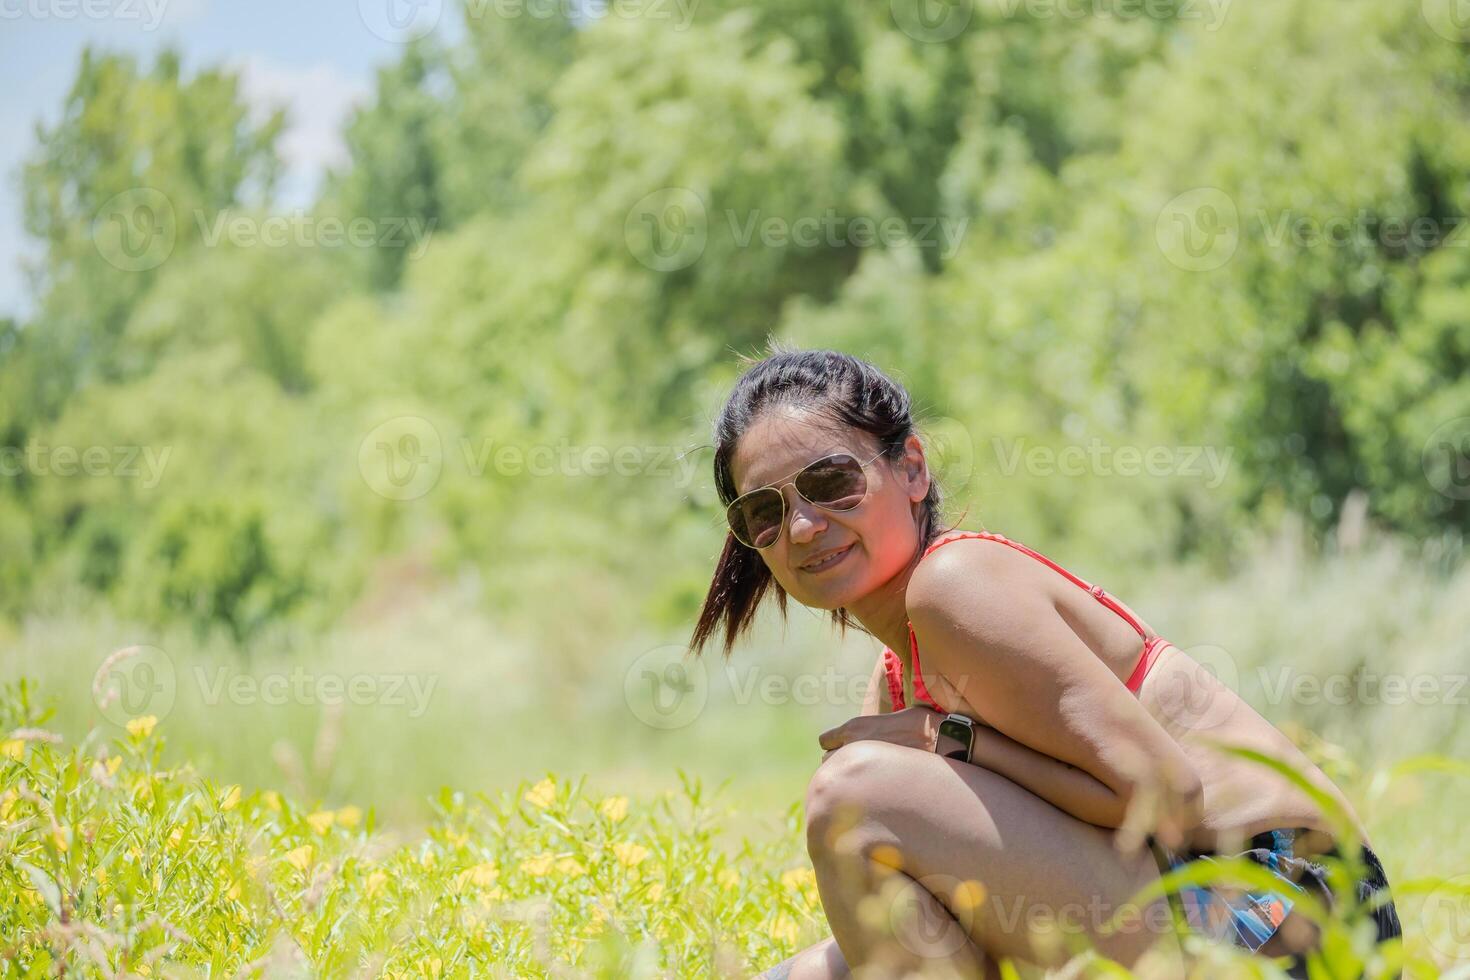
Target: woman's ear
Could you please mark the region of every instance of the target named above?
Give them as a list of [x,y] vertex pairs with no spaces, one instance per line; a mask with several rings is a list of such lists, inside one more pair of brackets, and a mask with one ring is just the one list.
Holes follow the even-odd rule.
[[931,477],[927,465],[927,461],[921,441],[914,434],[905,439],[904,454],[900,463],[900,468],[905,484],[906,491],[912,502],[919,502],[925,499],[930,489]]

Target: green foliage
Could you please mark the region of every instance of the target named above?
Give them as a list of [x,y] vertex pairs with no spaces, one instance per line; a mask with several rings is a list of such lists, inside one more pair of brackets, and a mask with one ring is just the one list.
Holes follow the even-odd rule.
[[[681,774],[682,789],[648,801],[586,793],[583,781],[552,776],[496,795],[440,789],[427,827],[406,835],[379,827],[376,810],[308,803],[270,790],[218,784],[188,764],[164,764],[164,724],[151,715],[134,718],[113,736],[93,727],[73,748],[49,731],[33,685],[23,681],[0,688],[0,927],[7,939],[0,967],[6,977],[101,972],[167,976],[189,968],[251,974],[372,972],[387,976],[690,976],[746,976],[827,935],[814,876],[803,855],[800,805],[792,805],[774,838],[731,840],[715,793]],[[1438,976],[1440,958],[1459,938],[1426,912],[1425,931],[1375,948],[1366,908],[1351,900],[1350,870],[1328,859],[1331,881],[1342,893],[1330,912],[1305,895],[1296,904],[1320,923],[1326,938],[1312,968],[1323,975],[1385,977],[1411,966],[1416,976]],[[1248,861],[1194,863],[1140,889],[1131,908],[1189,884],[1271,888],[1276,879]],[[1185,942],[1197,964],[1189,976],[1276,976],[1262,959],[1192,937]],[[1431,875],[1394,889],[1401,914],[1423,894],[1454,902],[1462,892],[1458,881]],[[1466,774],[1463,762],[1425,756],[1412,768]],[[1132,974],[1080,947],[1071,955],[1120,977]],[[1384,783],[1408,771],[1398,766],[1374,777]]]
[[[233,75],[213,68],[185,78],[173,53],[145,72],[126,57],[88,52],[56,126],[43,129],[24,175],[27,227],[45,246],[36,317],[0,329],[0,432],[4,445],[176,447],[166,480],[153,489],[27,467],[0,482],[0,574],[7,608],[21,609],[39,583],[112,592],[122,571],[167,558],[141,552],[161,505],[228,481],[260,503],[281,555],[270,592],[318,618],[340,614],[375,560],[425,556],[444,574],[474,566],[493,605],[513,615],[526,581],[560,583],[583,598],[621,581],[628,617],[686,613],[721,539],[706,469],[593,478],[560,470],[531,479],[494,464],[498,447],[697,451],[742,353],[774,334],[866,355],[903,379],[964,464],[949,467],[956,514],[1117,566],[1194,555],[1232,561],[1245,529],[1301,514],[1322,538],[1358,490],[1373,520],[1414,537],[1459,542],[1470,521],[1463,481],[1468,457],[1464,167],[1470,164],[1464,57],[1414,5],[1298,0],[1263,6],[1140,8],[1137,16],[1062,16],[1067,5],[979,3],[954,35],[934,38],[904,5],[841,8],[798,0],[723,2],[571,24],[558,17],[468,16],[460,39],[409,44],[346,127],[350,160],[303,219],[366,225],[372,238],[339,248],[318,232],[282,246],[231,234],[272,220],[280,118],[253,127]],[[442,472],[421,500],[377,493],[355,456],[377,426],[404,415],[427,420],[437,432]],[[1169,466],[1130,477],[1095,461],[1074,472],[1036,466],[1033,456],[1095,446],[1168,456]],[[1228,254],[1204,265],[1168,237],[1189,221],[1193,248],[1222,210],[1234,216]],[[853,220],[898,223],[909,237],[867,244],[850,235]],[[226,616],[219,604],[142,604],[159,615]],[[677,543],[652,572],[628,541]],[[1439,236],[1407,245],[1391,232],[1427,220]],[[836,223],[810,241],[792,231]]]
[[286,567],[268,537],[262,506],[233,495],[171,502],[161,508],[134,551],[123,608],[153,622],[176,616],[203,625],[224,624],[237,642],[288,611],[301,597],[300,571]]
[[73,749],[38,727],[45,720],[25,682],[0,691],[0,916],[0,972],[9,977],[72,971],[168,976],[185,967],[268,976],[303,970],[338,975],[361,970],[391,977],[562,976],[569,965],[581,976],[613,977],[727,974],[784,958],[821,935],[815,879],[801,856],[797,808],[792,808],[780,839],[727,845],[713,796],[696,781],[684,781],[683,792],[631,805],[627,796],[591,797],[576,783],[551,777],[496,796],[442,789],[426,832],[405,840],[377,828],[375,813],[354,806],[310,807],[272,791],[217,785],[188,766],[164,767],[157,718],[139,717],[113,739],[95,729]]

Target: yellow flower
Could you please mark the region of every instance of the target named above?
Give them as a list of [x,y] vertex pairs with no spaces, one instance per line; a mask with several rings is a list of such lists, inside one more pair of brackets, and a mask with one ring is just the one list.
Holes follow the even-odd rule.
[[986,900],[987,890],[983,883],[977,880],[972,879],[961,882],[956,888],[952,899],[956,912],[963,914],[969,913],[980,906]]
[[569,876],[574,875],[582,875],[586,873],[585,867],[573,857],[563,857],[557,861],[555,866],[558,873]]
[[369,874],[366,883],[365,890],[367,897],[371,898],[376,896],[381,890],[388,880],[387,874],[380,870],[375,870]]
[[655,882],[647,891],[647,900],[651,902],[655,902],[659,900],[663,894],[664,888],[663,884]]
[[146,963],[141,963],[135,968],[135,972],[142,976],[146,977],[151,975],[151,967]]
[[22,759],[24,751],[24,741],[17,739],[8,739],[0,743],[0,756],[2,756],[17,761]]
[[319,811],[307,816],[307,822],[317,834],[324,834],[329,830],[333,823],[336,815],[331,811]]
[[649,854],[647,847],[631,842],[620,842],[613,845],[613,851],[618,861],[625,866],[631,868],[638,866]]
[[622,821],[626,817],[628,809],[628,798],[624,796],[608,797],[601,801],[599,808],[601,813],[614,823]]
[[6,791],[4,795],[0,797],[0,820],[8,819],[19,796],[14,789]]
[[282,804],[280,796],[275,790],[267,790],[262,794],[262,798],[267,807],[273,811],[278,812],[282,809]]
[[491,885],[499,875],[499,870],[493,863],[481,863],[459,873],[456,877],[457,883],[462,887],[471,884],[478,887],[483,887]]
[[795,943],[798,933],[797,924],[787,916],[783,914],[778,916],[770,929],[770,936],[780,942],[791,944]]
[[878,844],[871,849],[869,856],[874,865],[874,870],[881,875],[887,875],[903,868],[903,860],[901,852],[893,845],[885,844]]
[[100,885],[106,885],[108,878],[108,874],[105,868],[99,866],[93,870],[93,876]]
[[62,825],[53,825],[52,832],[52,839],[58,851],[64,852],[68,850],[72,833],[69,827]]
[[543,876],[549,873],[553,866],[555,859],[553,854],[544,852],[521,862],[520,869],[534,876]]
[[354,805],[349,805],[343,807],[336,811],[336,819],[338,824],[348,829],[353,829],[360,823],[362,815],[361,809]]
[[126,725],[126,729],[130,736],[140,739],[145,739],[151,735],[159,721],[155,715],[146,715],[129,720]]
[[226,898],[232,901],[238,899],[242,892],[242,886],[238,881],[234,881],[226,893]]
[[795,868],[782,873],[780,880],[783,888],[788,891],[799,891],[811,887],[815,887],[816,881],[814,871],[809,868]]
[[311,865],[313,854],[313,846],[308,844],[297,847],[286,854],[286,861],[299,870],[304,871]]
[[239,785],[231,785],[224,793],[220,803],[220,809],[223,811],[228,811],[232,809],[239,803],[241,796],[241,789]]
[[722,889],[728,890],[738,885],[740,881],[740,874],[731,868],[725,868],[720,871],[716,877],[716,881]]
[[175,827],[171,832],[167,840],[168,845],[172,848],[177,849],[181,844],[183,836],[183,830],[179,827]]
[[106,760],[106,770],[109,775],[115,775],[122,762],[122,757],[115,755]]
[[442,961],[440,957],[434,957],[420,962],[419,967],[420,971],[424,976],[437,979],[441,974],[442,968]]
[[524,794],[524,798],[536,806],[544,809],[552,805],[556,798],[556,787],[554,781],[549,777],[539,782]]
[[589,933],[594,936],[602,934],[607,917],[607,914],[601,905],[594,905],[592,908],[591,918],[588,926]]

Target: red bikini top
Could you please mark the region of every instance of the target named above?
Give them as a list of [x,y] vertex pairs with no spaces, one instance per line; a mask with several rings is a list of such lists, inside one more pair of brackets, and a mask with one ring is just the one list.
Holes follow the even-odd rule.
[[[1126,685],[1127,689],[1136,695],[1166,642],[1160,635],[1149,638],[1141,624],[1101,587],[1089,583],[1037,552],[999,534],[988,532],[966,532],[931,544],[920,557],[921,561],[936,549],[951,542],[971,538],[987,539],[1003,543],[1037,559],[1063,575],[1120,616],[1146,640],[1139,660]],[[893,711],[902,710],[906,705],[903,693],[902,662],[892,649],[885,647],[882,655]],[[908,623],[908,635],[914,672],[914,687],[916,698],[935,710],[944,711],[932,698],[922,678],[917,641],[912,625]]]

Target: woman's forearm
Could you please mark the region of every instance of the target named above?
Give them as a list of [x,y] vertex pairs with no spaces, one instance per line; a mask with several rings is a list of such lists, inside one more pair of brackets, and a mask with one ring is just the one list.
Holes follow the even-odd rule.
[[1004,776],[1039,797],[1083,821],[1104,827],[1115,828],[1121,825],[1127,809],[1125,800],[1099,780],[1081,769],[1034,750],[985,725],[976,725],[969,761]]

